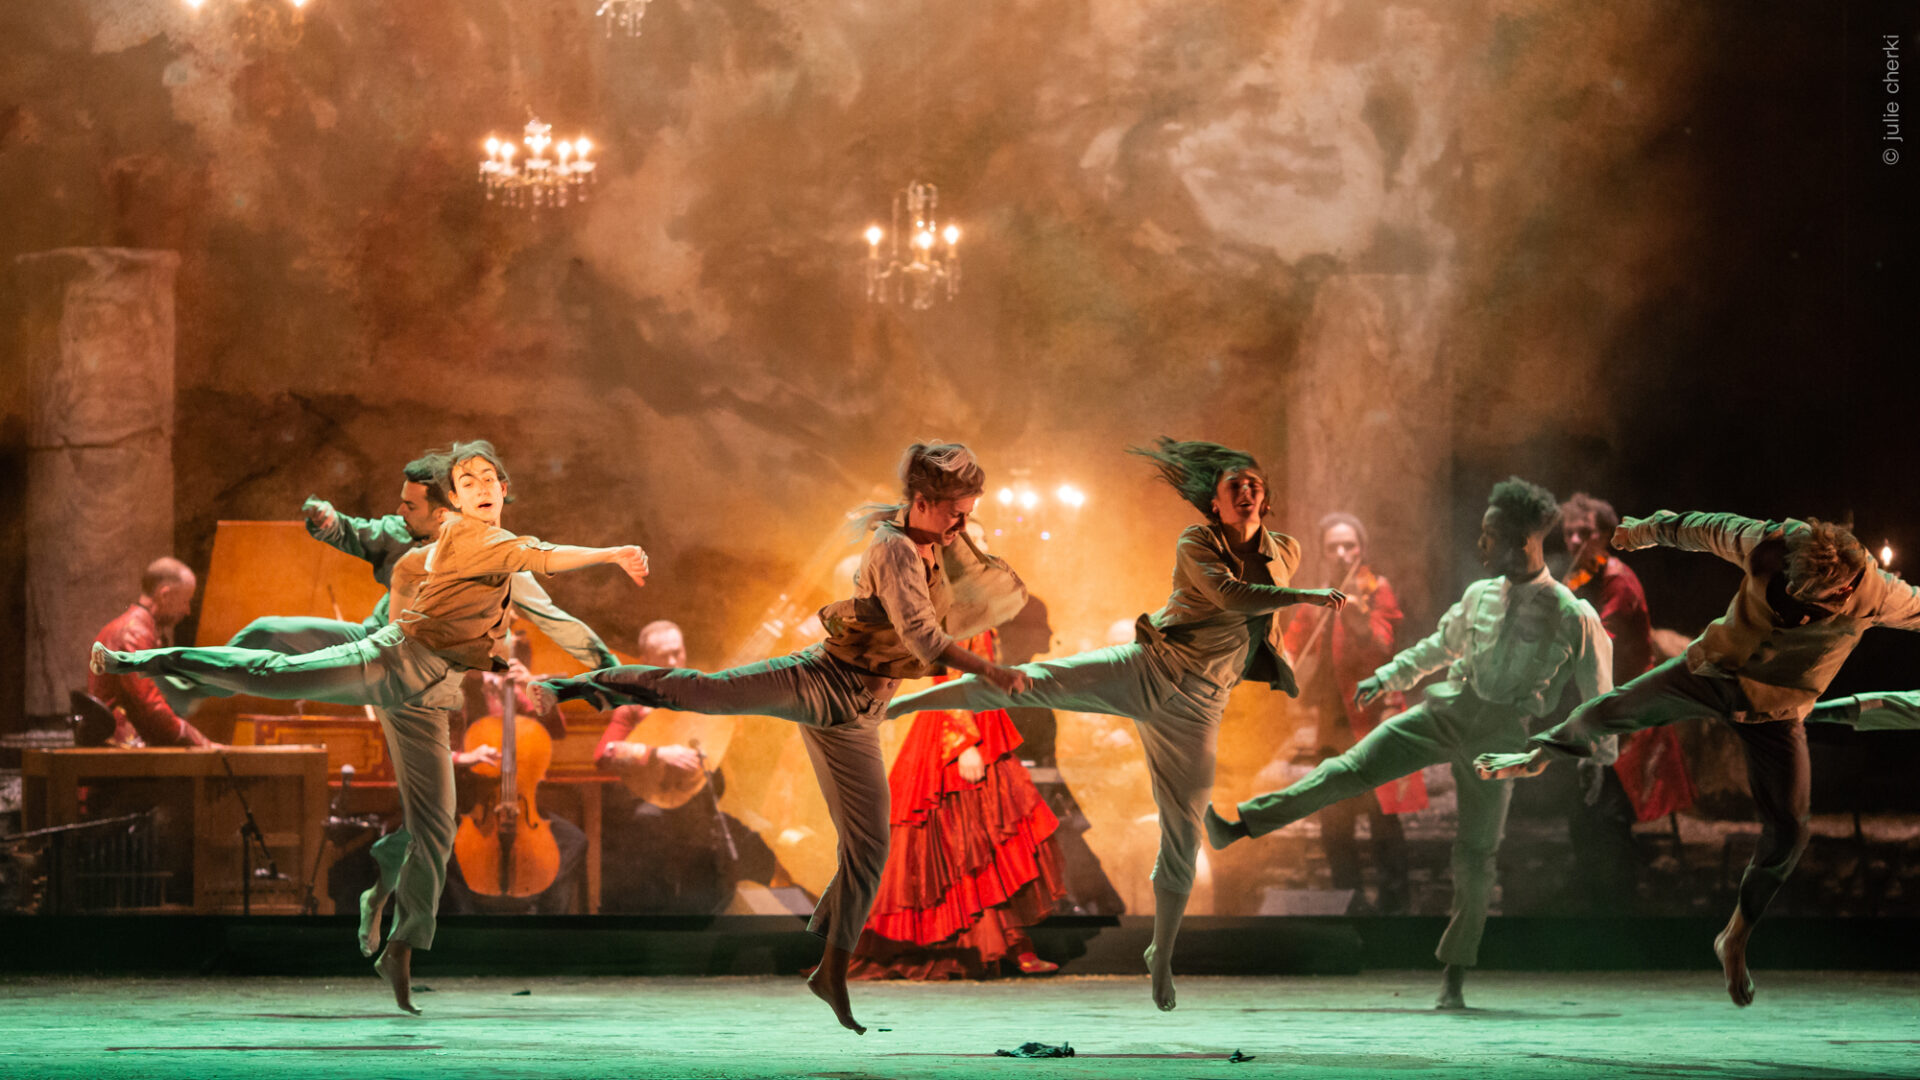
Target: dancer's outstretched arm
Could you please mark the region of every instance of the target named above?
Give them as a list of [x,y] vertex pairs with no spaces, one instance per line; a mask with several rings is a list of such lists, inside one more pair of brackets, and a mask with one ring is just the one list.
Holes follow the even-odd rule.
[[513,576],[509,582],[510,601],[517,610],[570,655],[590,669],[617,666],[621,661],[590,626],[555,605],[550,596],[531,574],[523,572]]
[[1615,530],[1610,544],[1618,550],[1627,551],[1662,546],[1688,551],[1712,553],[1744,569],[1751,552],[1768,536],[1769,523],[1730,513],[1678,513],[1662,510],[1644,518],[1626,518]]
[[1446,666],[1464,654],[1471,625],[1466,612],[1468,597],[1463,596],[1441,618],[1434,633],[1405,649],[1356,686],[1355,701],[1365,707],[1383,693],[1410,690],[1428,675]]
[[1222,610],[1252,616],[1269,614],[1281,608],[1301,603],[1307,603],[1328,607],[1338,607],[1338,591],[1329,589],[1309,590],[1247,582],[1236,576],[1232,567],[1200,535],[1182,534],[1176,549],[1177,568],[1201,593]]
[[314,538],[349,555],[378,566],[413,547],[416,541],[397,514],[374,519],[361,519],[338,513],[328,501],[309,496],[302,508],[309,534]]

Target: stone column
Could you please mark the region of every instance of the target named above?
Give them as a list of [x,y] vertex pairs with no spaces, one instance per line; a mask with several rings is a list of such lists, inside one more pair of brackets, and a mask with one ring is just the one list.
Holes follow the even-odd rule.
[[1410,615],[1400,634],[1404,645],[1431,631],[1434,618],[1450,603],[1452,552],[1450,499],[1453,451],[1450,378],[1439,357],[1447,289],[1439,276],[1405,274],[1353,274],[1330,277],[1320,285],[1289,382],[1287,522],[1307,546],[1310,567],[1319,558],[1315,523],[1327,512],[1344,509],[1368,524],[1374,568],[1389,578]]
[[135,599],[145,564],[172,551],[174,523],[171,447],[174,425],[174,283],[179,257],[175,252],[105,248],[69,248],[18,256],[15,269],[22,300],[29,407],[29,458],[26,502],[25,709],[30,718],[65,714],[69,691],[85,687],[87,648],[102,626]]

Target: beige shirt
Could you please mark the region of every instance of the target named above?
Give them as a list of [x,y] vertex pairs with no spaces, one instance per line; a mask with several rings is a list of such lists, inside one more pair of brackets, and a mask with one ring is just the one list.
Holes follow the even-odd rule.
[[1741,568],[1745,576],[1725,615],[1715,621],[1687,648],[1688,668],[1697,674],[1736,678],[1754,709],[1739,719],[1758,721],[1802,719],[1830,684],[1866,629],[1879,625],[1920,631],[1920,590],[1876,567],[1868,568],[1856,590],[1828,616],[1789,626],[1768,600],[1769,587],[1786,575],[1786,536],[1808,527],[1798,519],[1764,522],[1732,514],[1659,512],[1628,529],[1629,549],[1657,545],[1715,554]]
[[469,669],[491,670],[494,653],[507,628],[511,578],[519,572],[549,573],[547,559],[554,546],[458,514],[447,517],[434,544],[402,558],[394,567],[392,582],[393,608],[400,611],[394,620],[409,637],[451,662]]
[[1022,582],[1003,561],[980,550],[964,532],[953,544],[940,549],[940,566],[930,566],[896,520],[879,523],[855,573],[855,597],[825,606],[819,614],[829,636],[824,646],[829,655],[858,670],[889,678],[918,678],[933,673],[947,645],[1006,622],[1026,604],[1027,594]]
[[1435,633],[1406,649],[1374,672],[1386,691],[1409,691],[1427,675],[1446,666],[1447,683],[1428,692],[1442,699],[1468,689],[1484,701],[1518,708],[1534,717],[1545,716],[1555,709],[1568,682],[1573,681],[1583,701],[1611,690],[1611,640],[1594,609],[1551,576],[1544,566],[1534,578],[1516,585],[1502,575],[1475,581],[1443,617]]
[[[1272,612],[1296,602],[1288,583],[1301,560],[1300,543],[1287,535],[1261,530],[1257,549],[1245,561],[1233,551],[1221,526],[1197,525],[1184,529],[1177,544],[1171,594],[1162,609],[1138,623],[1142,639],[1158,644],[1181,668],[1224,690],[1238,684],[1254,664],[1256,649],[1268,650],[1270,656],[1259,658],[1273,688],[1298,696],[1293,674],[1283,658],[1283,627]],[[1262,559],[1273,584],[1249,582],[1248,560]]]

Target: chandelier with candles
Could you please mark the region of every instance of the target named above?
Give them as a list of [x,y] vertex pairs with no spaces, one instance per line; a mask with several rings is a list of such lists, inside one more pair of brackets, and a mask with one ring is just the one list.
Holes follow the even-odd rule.
[[[907,303],[915,310],[930,309],[936,298],[954,299],[961,281],[957,246],[961,230],[951,223],[941,227],[936,220],[938,193],[935,185],[915,180],[893,198],[891,231],[874,224],[864,232],[869,248],[865,271],[867,298],[874,303]],[[911,223],[910,230],[902,228],[903,220]],[[883,256],[883,241],[888,248]]]
[[641,32],[642,19],[651,0],[602,0],[595,12],[596,16],[604,20],[607,36],[612,37],[617,30],[629,37],[638,37]]
[[[551,126],[532,116],[523,131],[524,159],[521,144],[489,136],[485,142],[488,158],[479,165],[479,177],[490,201],[497,198],[508,205],[538,208],[565,207],[572,200],[585,200],[587,186],[593,179],[594,162],[588,159],[593,145],[585,135],[571,142],[564,140],[554,143],[550,136]],[[550,146],[555,156],[546,156]]]

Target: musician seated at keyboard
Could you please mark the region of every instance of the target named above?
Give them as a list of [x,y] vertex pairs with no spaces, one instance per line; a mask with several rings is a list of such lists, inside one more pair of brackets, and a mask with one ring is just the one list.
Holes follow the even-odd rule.
[[[87,691],[113,711],[117,727],[111,745],[126,747],[148,746],[211,747],[216,745],[170,707],[153,678],[136,673],[89,674]],[[163,557],[148,565],[141,577],[141,595],[130,607],[105,626],[94,640],[111,650],[136,651],[171,645],[174,627],[190,613],[198,583],[192,570],[175,558]]]
[[[608,791],[603,828],[602,912],[708,914],[725,911],[740,880],[771,884],[777,869],[775,855],[758,833],[717,807],[725,777],[715,768],[709,786],[708,769],[699,751],[683,744],[653,745],[643,741],[648,707],[628,704],[614,709],[594,755],[597,769],[623,778],[624,785]],[[660,619],[643,626],[637,639],[639,662],[660,667],[685,667],[687,658],[684,634],[676,623]]]
[[[516,715],[538,721],[553,739],[565,738],[565,725],[557,707],[538,714],[524,691],[533,679],[526,665],[531,653],[530,639],[515,630],[513,656],[507,674],[473,671],[466,675],[467,706],[450,716],[450,740],[453,750],[457,804],[464,816],[483,800],[492,801],[497,795],[498,778],[486,782],[472,773],[474,765],[500,766],[500,748],[487,744],[465,749],[468,718],[503,715],[503,691],[510,680],[514,688]],[[584,833],[576,824],[542,807],[541,816],[551,827],[560,858],[559,870],[552,884],[534,896],[509,898],[478,895],[466,884],[458,859],[449,862],[447,883],[440,909],[445,914],[496,914],[505,913],[572,914],[588,844]]]

